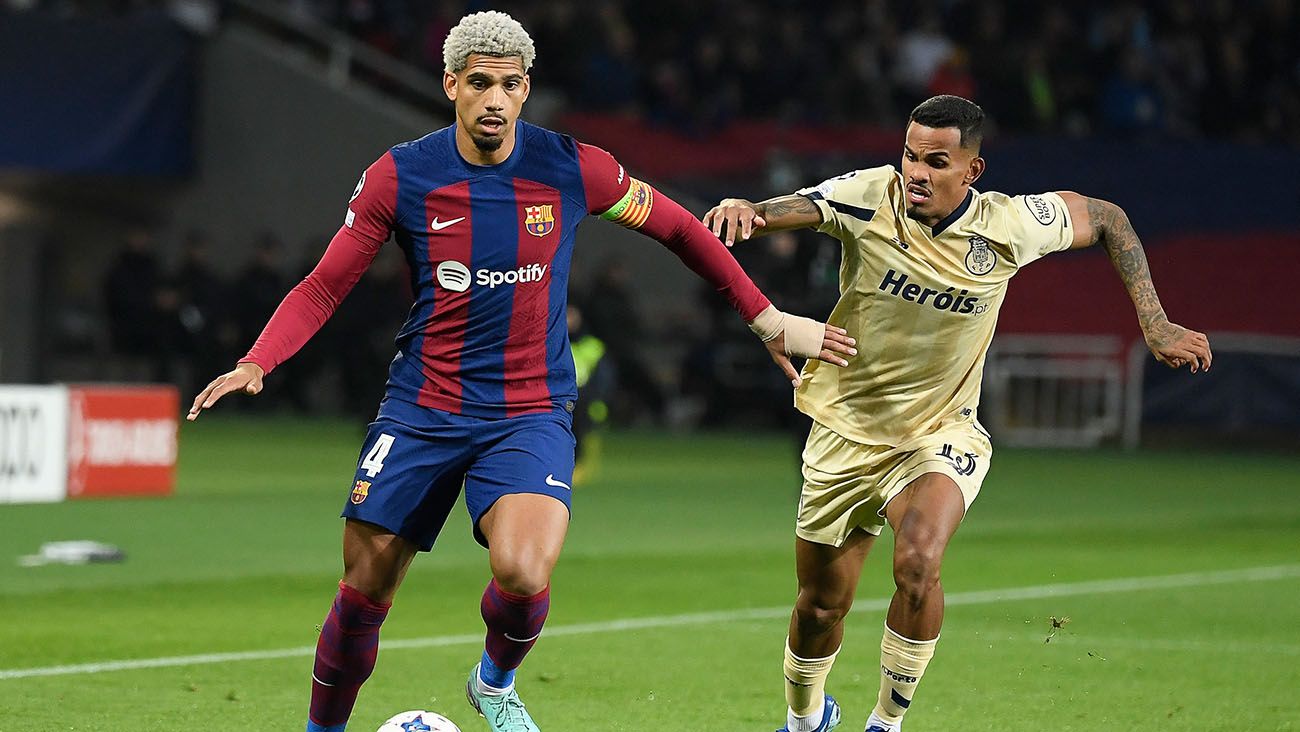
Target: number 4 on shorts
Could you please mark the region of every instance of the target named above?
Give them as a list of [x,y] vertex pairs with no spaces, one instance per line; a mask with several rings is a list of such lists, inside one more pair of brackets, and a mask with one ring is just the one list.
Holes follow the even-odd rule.
[[360,469],[365,470],[368,477],[374,478],[383,468],[383,462],[388,455],[394,441],[394,437],[387,434],[381,434],[377,439],[374,445],[361,462]]

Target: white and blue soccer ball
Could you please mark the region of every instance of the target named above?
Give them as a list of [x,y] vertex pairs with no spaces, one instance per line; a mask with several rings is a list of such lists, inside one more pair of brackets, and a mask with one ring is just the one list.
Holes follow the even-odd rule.
[[442,715],[432,712],[420,710],[414,710],[401,713],[389,718],[376,732],[462,732],[458,726]]

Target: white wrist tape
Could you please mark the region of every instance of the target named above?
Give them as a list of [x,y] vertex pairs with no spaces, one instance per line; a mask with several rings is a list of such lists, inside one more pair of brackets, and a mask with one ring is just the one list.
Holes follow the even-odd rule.
[[750,329],[766,343],[785,333],[784,350],[787,356],[815,358],[820,354],[825,336],[825,324],[808,318],[787,314],[770,305],[749,323]]

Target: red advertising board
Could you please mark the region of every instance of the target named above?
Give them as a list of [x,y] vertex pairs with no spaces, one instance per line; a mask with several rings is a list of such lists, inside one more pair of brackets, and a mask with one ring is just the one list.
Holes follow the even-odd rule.
[[179,392],[172,386],[70,386],[68,433],[68,474],[67,495],[71,498],[128,495],[169,495],[174,489],[179,419]]

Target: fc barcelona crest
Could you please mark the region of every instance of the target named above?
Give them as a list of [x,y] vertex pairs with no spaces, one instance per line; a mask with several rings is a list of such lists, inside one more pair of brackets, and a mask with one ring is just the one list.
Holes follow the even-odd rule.
[[525,229],[532,235],[542,237],[550,233],[554,226],[553,205],[548,203],[543,205],[529,206],[524,207],[525,219]]
[[368,492],[372,482],[357,480],[351,495],[351,502],[358,505],[365,501],[368,496]]
[[987,274],[994,269],[997,259],[996,253],[990,247],[990,243],[980,235],[969,237],[970,249],[965,258],[967,269],[973,274],[982,276]]

